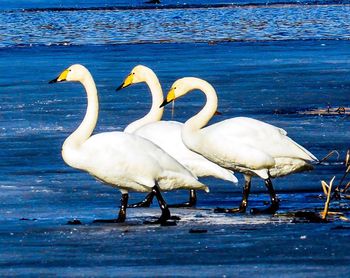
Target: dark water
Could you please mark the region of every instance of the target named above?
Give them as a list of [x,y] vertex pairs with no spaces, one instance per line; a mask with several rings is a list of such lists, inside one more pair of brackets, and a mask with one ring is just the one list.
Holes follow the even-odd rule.
[[248,5],[253,4],[266,5],[278,3],[299,4],[303,4],[307,5],[314,4],[349,4],[349,0],[268,0],[270,1],[262,0],[220,0],[216,1],[210,0],[189,0],[185,1],[181,0],[160,0],[161,4],[150,4],[148,0],[76,0],[72,1],[56,0],[49,1],[41,0],[32,0],[28,1],[24,0],[2,0],[0,8],[2,10],[38,9],[50,9],[55,8],[72,9],[102,8],[149,8],[151,9],[156,8],[158,9],[170,7],[178,7],[185,6],[183,7],[214,6]]
[[[321,192],[320,180],[329,180],[335,174],[338,182],[344,170],[342,160],[349,145],[350,125],[348,116],[322,117],[297,113],[316,108],[349,106],[350,77],[349,5],[297,5],[179,9],[144,10],[140,9],[65,11],[22,11],[13,9],[55,7],[63,5],[60,1],[10,2],[0,8],[12,10],[0,12],[0,178],[0,275],[115,276],[217,276],[323,277],[346,277],[350,275],[348,244],[349,224],[338,220],[328,224],[293,224],[290,217],[252,216],[248,213],[240,216],[214,214],[211,209],[220,206],[232,207],[239,203],[242,180],[235,186],[219,180],[205,179],[211,190],[209,194],[199,193],[198,208],[211,210],[172,209],[173,213],[183,218],[176,227],[155,227],[143,224],[143,220],[160,213],[155,204],[151,209],[129,209],[127,223],[122,225],[92,225],[93,218],[113,218],[119,205],[119,192],[96,181],[87,174],[76,171],[65,165],[60,155],[62,142],[80,123],[86,108],[85,94],[79,84],[46,84],[61,71],[73,63],[85,64],[94,76],[100,95],[100,116],[96,132],[122,130],[130,122],[145,114],[151,105],[147,89],[142,83],[116,93],[115,89],[132,67],[140,63],[151,67],[157,73],[165,91],[178,78],[185,76],[201,77],[212,83],[219,94],[219,109],[224,115],[213,118],[213,122],[236,116],[253,117],[286,129],[291,137],[322,159],[330,150],[337,150],[342,158],[332,157],[325,165],[317,165],[314,171],[274,180],[281,202],[281,212],[322,209],[324,200],[317,197]],[[175,120],[183,121],[201,108],[205,98],[199,93],[179,99],[175,106]],[[261,181],[255,179],[250,207],[261,207],[268,198]],[[76,3],[77,7],[143,5],[138,2],[92,2]],[[169,203],[178,202],[187,198],[187,193],[178,191],[163,194]],[[85,225],[69,226],[65,223],[72,218],[79,218]],[[202,234],[189,234],[191,228],[208,230]],[[349,206],[346,202],[333,203],[333,208]],[[141,199],[141,194],[131,194],[131,202]],[[191,1],[195,4],[213,4],[213,1]],[[170,109],[166,109],[165,119],[171,119]]]
[[45,10],[30,12],[21,11],[5,12],[0,12],[1,32],[0,47],[48,45],[102,45],[139,43],[192,42],[224,42],[247,41],[308,40],[348,40],[350,36],[350,5],[278,5],[276,6],[250,6],[219,8],[173,9],[82,10],[58,11]]

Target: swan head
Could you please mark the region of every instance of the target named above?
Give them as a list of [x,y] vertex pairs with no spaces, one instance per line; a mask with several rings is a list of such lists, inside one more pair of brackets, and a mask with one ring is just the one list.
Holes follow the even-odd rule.
[[175,82],[174,82],[165,99],[161,105],[159,106],[162,107],[170,103],[176,99],[186,94],[192,90],[196,89],[196,84],[200,79],[192,77],[187,77],[176,80]]
[[146,82],[150,76],[155,76],[155,73],[149,68],[145,66],[141,65],[136,65],[125,79],[123,83],[116,89],[117,91],[127,87],[133,84],[144,82]]
[[74,82],[74,81],[78,82],[82,82],[89,73],[89,72],[84,66],[79,64],[74,64],[76,65],[73,65],[61,72],[61,74],[56,78],[50,81],[49,83],[55,83],[59,82],[68,81]]

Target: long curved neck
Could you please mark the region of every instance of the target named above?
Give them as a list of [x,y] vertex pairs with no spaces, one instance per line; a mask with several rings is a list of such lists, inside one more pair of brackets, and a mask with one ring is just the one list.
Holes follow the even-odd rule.
[[152,98],[152,105],[150,111],[143,117],[131,123],[125,128],[124,132],[131,133],[135,131],[139,128],[147,124],[162,120],[161,119],[163,114],[164,108],[159,108],[159,107],[163,101],[163,94],[161,86],[159,81],[157,77],[153,72],[149,72],[144,82],[147,84],[150,90]]
[[191,90],[198,89],[204,93],[206,97],[206,101],[205,105],[200,112],[186,121],[184,125],[184,129],[188,131],[195,131],[199,130],[203,127],[208,123],[215,113],[217,109],[218,101],[217,95],[214,88],[206,81],[200,79],[194,78],[191,84]]
[[98,117],[98,113],[99,105],[97,91],[95,83],[91,75],[89,73],[81,82],[84,87],[86,91],[87,97],[87,108],[85,116],[83,120],[79,126],[65,141],[64,146],[70,145],[74,147],[78,147],[86,141],[91,135],[96,125]]

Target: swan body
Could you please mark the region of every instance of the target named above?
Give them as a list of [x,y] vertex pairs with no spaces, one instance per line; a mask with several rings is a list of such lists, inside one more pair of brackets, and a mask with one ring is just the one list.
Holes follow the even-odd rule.
[[112,186],[128,192],[132,191],[141,192],[150,192],[156,180],[161,190],[187,189],[189,188],[202,189],[206,189],[191,173],[170,156],[153,143],[138,136],[121,132],[107,132],[91,136],[87,141],[77,148],[66,140],[63,146],[62,152],[62,156],[65,162],[70,166],[74,168],[86,171],[100,180]]
[[[245,211],[250,188],[251,176],[258,176],[264,179],[269,191],[274,208],[270,211],[274,212],[278,207],[278,201],[275,195],[270,178],[278,177],[313,168],[310,162],[317,161],[317,158],[303,147],[292,140],[283,129],[274,126],[251,118],[243,117],[231,118],[215,124],[205,127],[217,109],[217,96],[213,87],[207,82],[198,78],[188,77],[177,80],[172,86],[165,100],[161,106],[163,106],[195,89],[201,90],[206,96],[206,104],[200,112],[185,122],[182,131],[182,139],[185,145],[190,149],[202,155],[208,159],[227,169],[244,173],[246,182],[244,192],[244,197],[239,212]],[[225,209],[224,212],[230,212]]]
[[[98,134],[91,136],[96,124],[98,117],[98,98],[96,86],[92,77],[88,70],[83,65],[73,65],[64,71],[55,79],[50,82],[73,81],[78,81],[83,85],[86,91],[88,103],[86,113],[82,122],[79,126],[65,141],[62,148],[62,156],[65,162],[71,167],[85,171],[107,184],[120,189],[123,195],[122,202],[122,209],[126,207],[128,191],[148,192],[153,190],[161,198],[158,186],[162,190],[169,190],[181,188],[192,189],[200,189],[207,190],[206,186],[199,182],[193,174],[160,148],[148,140],[135,135],[129,134],[122,132],[107,132]],[[163,221],[170,219],[170,214],[163,199],[160,203],[162,210]],[[125,211],[120,211],[119,214],[118,222],[123,222],[125,219]]]
[[163,93],[160,83],[155,73],[149,68],[138,64],[130,73],[121,86],[123,88],[135,83],[145,82],[149,86],[152,98],[152,106],[149,112],[142,118],[131,123],[125,128],[124,132],[128,133],[132,133],[147,139],[159,146],[183,165],[192,172],[195,176],[200,177],[212,176],[221,179],[233,182],[238,182],[232,171],[223,168],[207,159],[201,155],[194,152],[187,148],[182,141],[181,135],[182,123],[174,121],[161,121],[164,109],[159,107],[164,100]]
[[[203,129],[198,133],[184,132],[184,140],[187,146],[225,168],[252,175],[257,175],[266,180],[269,176],[274,178],[286,175],[301,170],[311,168],[307,161],[317,160],[311,153],[288,137],[284,130],[263,122],[254,119],[243,117],[237,117],[220,122],[209,126]],[[226,142],[229,144],[223,144],[220,142]]]
[[181,135],[182,123],[174,121],[161,121],[148,124],[136,130],[134,134],[150,140],[163,149],[198,177],[206,177],[210,176],[236,183],[237,179],[230,170],[225,169],[203,157],[203,156],[188,149],[183,143]]

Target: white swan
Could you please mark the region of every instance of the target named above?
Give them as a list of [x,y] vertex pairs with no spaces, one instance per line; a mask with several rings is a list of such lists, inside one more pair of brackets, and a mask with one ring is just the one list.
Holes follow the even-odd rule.
[[122,132],[107,132],[98,134],[91,136],[96,124],[98,117],[98,96],[96,87],[93,78],[87,69],[81,65],[73,65],[65,70],[55,79],[49,82],[51,83],[65,81],[78,81],[83,85],[86,91],[88,104],[86,113],[82,122],[79,126],[65,141],[62,148],[62,156],[65,162],[71,167],[85,171],[110,186],[119,188],[122,192],[121,207],[118,218],[111,220],[100,220],[103,222],[124,222],[126,217],[126,209],[128,198],[128,191],[148,192],[152,190],[157,197],[162,213],[157,223],[165,223],[170,217],[170,212],[160,193],[159,188],[162,190],[183,189],[202,189],[207,190],[207,187],[198,181],[189,171],[161,149],[150,141],[135,135],[129,134]]
[[[160,83],[155,73],[149,68],[142,65],[138,65],[132,69],[131,73],[126,77],[123,83],[116,90],[124,88],[132,84],[144,82],[148,85],[152,96],[152,105],[150,111],[143,117],[131,123],[125,128],[124,132],[135,134],[150,140],[159,146],[183,165],[198,177],[202,177],[211,176],[236,183],[238,182],[236,178],[231,171],[223,168],[187,148],[182,141],[181,134],[182,123],[174,121],[160,121],[162,117],[164,109],[159,107],[164,100],[163,93]],[[196,202],[196,195],[194,190],[190,190],[190,201],[184,204],[174,205],[172,206],[193,206]],[[145,200],[139,203],[132,205],[134,207],[149,206],[153,197],[151,192]]]
[[[217,95],[213,87],[207,82],[198,78],[188,77],[177,80],[172,86],[166,98],[161,106],[163,106],[195,89],[201,90],[206,96],[206,104],[200,112],[185,122],[182,131],[182,138],[186,146],[190,149],[204,156],[215,163],[225,168],[243,173],[245,178],[245,183],[242,203],[238,209],[217,209],[216,212],[245,212],[246,210],[250,189],[251,177],[258,176],[265,180],[265,184],[269,191],[271,199],[271,206],[262,212],[273,213],[279,208],[279,202],[274,191],[270,178],[278,177],[313,168],[309,162],[317,161],[317,158],[311,153],[288,137],[286,131],[266,123],[250,118],[243,117],[231,118],[204,128],[204,127],[213,116],[217,108]],[[253,210],[253,212],[259,212],[259,210]]]

